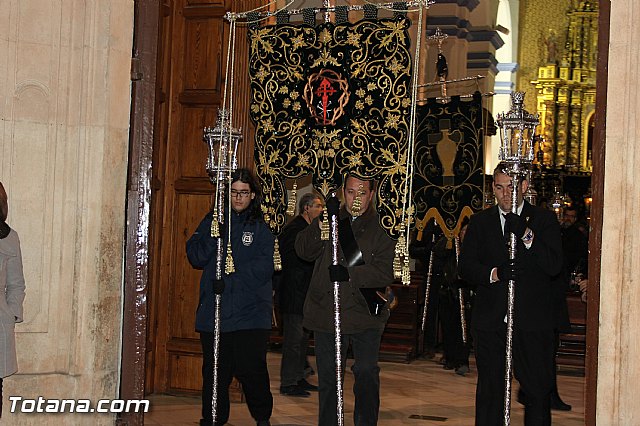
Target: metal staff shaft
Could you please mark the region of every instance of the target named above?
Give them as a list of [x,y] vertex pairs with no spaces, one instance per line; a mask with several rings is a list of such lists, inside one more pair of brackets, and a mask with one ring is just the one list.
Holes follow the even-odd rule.
[[[214,313],[213,359],[212,398],[212,420],[215,425],[217,418],[217,401],[218,379],[219,353],[220,329],[220,308],[222,295],[216,294],[215,298]],[[216,264],[216,279],[222,279],[222,274],[223,244],[221,236],[217,241]],[[213,220],[218,220],[218,217],[213,217]]]
[[331,22],[330,21],[330,15],[329,8],[331,5],[331,4],[330,0],[323,0],[323,6],[325,9],[324,15],[324,19],[325,23]]
[[[507,329],[506,331],[505,370],[505,383],[504,406],[504,426],[510,426],[511,389],[512,359],[512,344],[513,330],[514,308],[515,280],[511,279],[508,283]],[[513,188],[512,195],[512,213],[517,214],[517,193],[518,189],[517,180],[517,174],[512,174],[512,184]],[[509,259],[513,261],[516,257],[516,235],[510,231]]]
[[420,352],[423,353],[424,351],[424,335],[426,326],[426,322],[429,296],[433,271],[434,245],[435,247],[435,232],[432,236],[432,243],[430,252],[428,268],[427,277],[425,288],[425,298],[421,325],[420,344]]
[[[458,288],[458,294],[460,314],[461,323],[462,339],[464,344],[468,343],[467,342],[467,328],[466,319],[465,306],[464,293],[462,288]],[[459,236],[454,238],[455,245],[456,265],[456,270],[458,263],[459,259],[460,247]]]
[[[336,367],[336,384],[337,406],[337,416],[338,426],[344,426],[342,373],[342,361],[341,329],[340,296],[339,291],[340,283],[336,280],[333,284],[334,304],[335,345]],[[331,215],[331,225],[332,261],[332,265],[338,265],[338,215]]]

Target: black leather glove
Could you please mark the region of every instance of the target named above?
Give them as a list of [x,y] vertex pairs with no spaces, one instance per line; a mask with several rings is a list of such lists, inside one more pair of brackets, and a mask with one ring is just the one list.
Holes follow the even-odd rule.
[[499,281],[503,282],[507,282],[511,280],[516,280],[518,276],[522,274],[522,269],[520,264],[517,259],[509,260],[502,265],[497,268],[497,274]]
[[511,233],[515,234],[517,238],[522,238],[525,234],[527,227],[525,218],[510,212],[505,217],[505,231],[504,233],[506,237]]
[[348,270],[345,266],[339,264],[337,265],[329,265],[328,269],[329,269],[330,282],[344,282],[349,281],[350,278]]
[[328,199],[326,203],[327,211],[329,218],[334,215],[338,216],[340,207],[340,202],[337,197],[333,196]]
[[220,295],[223,294],[225,288],[225,284],[223,280],[222,279],[218,280],[219,279],[214,279],[213,284],[213,288],[214,292],[216,295]]

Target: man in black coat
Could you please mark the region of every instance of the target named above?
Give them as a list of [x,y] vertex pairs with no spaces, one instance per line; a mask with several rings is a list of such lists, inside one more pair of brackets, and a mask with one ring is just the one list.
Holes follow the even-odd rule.
[[[523,201],[523,194],[529,185],[526,180],[518,180],[517,214],[511,213],[512,180],[504,171],[506,165],[502,163],[495,169],[493,187],[498,205],[478,213],[471,218],[461,252],[460,265],[462,278],[477,287],[472,325],[478,374],[476,394],[476,425],[502,425],[504,420],[505,357],[508,280],[515,279],[515,296],[513,342],[513,361],[514,373],[526,395],[525,425],[551,425],[551,418],[549,402],[554,380],[553,362],[554,352],[554,286],[562,267],[562,249],[559,224],[554,214]],[[510,231],[516,235],[517,247],[516,261],[510,261],[507,242]]]
[[303,329],[303,307],[313,272],[314,263],[305,261],[299,258],[295,251],[295,240],[298,233],[307,227],[323,210],[323,202],[319,195],[312,193],[306,193],[301,198],[298,204],[299,213],[283,230],[279,238],[283,269],[279,289],[279,306],[282,317],[283,337],[281,368],[281,384],[280,391],[282,395],[301,397],[309,397],[309,390],[317,390],[316,386],[309,384],[304,377],[304,373],[309,333]]

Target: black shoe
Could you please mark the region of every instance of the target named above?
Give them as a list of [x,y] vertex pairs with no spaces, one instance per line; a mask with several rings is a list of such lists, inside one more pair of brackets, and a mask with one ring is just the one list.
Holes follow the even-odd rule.
[[567,411],[571,411],[572,407],[571,405],[567,404],[560,399],[559,395],[552,395],[551,398],[550,407],[552,410]]
[[303,374],[305,379],[310,376],[315,375],[315,371],[311,366],[307,364],[305,367]]
[[213,426],[213,422],[210,420],[200,419],[200,426]]
[[318,391],[318,386],[312,384],[307,381],[305,380],[307,379],[300,379],[302,380],[298,381],[298,387],[306,391]]
[[285,386],[280,388],[280,394],[287,396],[300,397],[309,397],[310,393],[300,387],[300,386],[296,385],[292,385],[290,386]]
[[269,420],[261,420],[257,422],[257,426],[271,426],[271,425]]
[[464,365],[461,365],[456,368],[455,369],[455,373],[461,376],[465,376],[469,371],[469,366],[462,364]]

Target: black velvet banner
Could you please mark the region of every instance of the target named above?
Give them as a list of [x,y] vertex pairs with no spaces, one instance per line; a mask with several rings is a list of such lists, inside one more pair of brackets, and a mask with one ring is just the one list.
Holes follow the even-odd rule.
[[433,99],[418,108],[418,129],[416,141],[414,179],[413,184],[417,226],[420,231],[429,220],[436,220],[443,231],[450,238],[458,233],[462,219],[483,208],[484,171],[483,124],[487,122],[487,118],[483,118],[482,97],[480,93],[475,93],[472,100],[466,101],[454,96],[449,103],[440,103]]
[[382,225],[391,237],[397,237],[400,226],[403,195],[406,188],[406,160],[411,99],[409,90],[411,57],[409,51],[410,41],[408,33],[410,22],[406,17],[400,16],[393,19],[365,20],[354,23],[328,23],[317,26],[284,24],[250,29],[251,117],[256,126],[255,141],[255,158],[258,176],[263,188],[263,212],[272,231],[277,235],[286,222],[285,214],[287,205],[285,179],[294,179],[312,173],[314,187],[326,197],[339,188],[345,175],[351,173],[363,179],[377,179],[377,205]]

